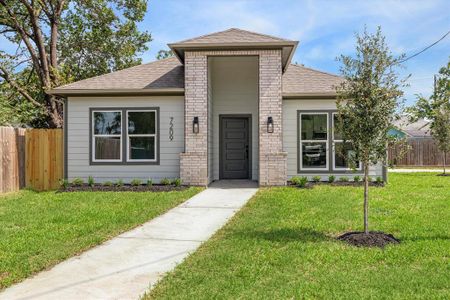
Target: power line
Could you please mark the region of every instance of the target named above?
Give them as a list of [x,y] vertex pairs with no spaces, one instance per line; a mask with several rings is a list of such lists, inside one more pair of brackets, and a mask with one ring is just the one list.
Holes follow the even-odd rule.
[[449,31],[439,39],[433,43],[422,50],[406,58],[399,62],[399,63],[403,63],[409,60],[410,59],[415,57],[419,55],[432,47],[441,41],[445,38],[450,34],[450,31]]

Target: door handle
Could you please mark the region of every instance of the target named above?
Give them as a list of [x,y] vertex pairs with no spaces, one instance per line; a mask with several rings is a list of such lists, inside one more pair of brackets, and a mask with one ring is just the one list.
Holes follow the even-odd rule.
[[246,145],[246,157],[248,160],[249,156],[249,145]]

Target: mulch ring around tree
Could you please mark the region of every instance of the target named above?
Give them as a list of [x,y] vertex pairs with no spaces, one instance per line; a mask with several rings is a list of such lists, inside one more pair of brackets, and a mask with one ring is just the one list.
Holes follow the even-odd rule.
[[437,174],[437,176],[450,176],[450,173],[440,173],[442,174]]
[[58,192],[70,192],[91,191],[95,192],[97,191],[108,192],[106,191],[125,192],[162,192],[177,191],[181,191],[186,190],[189,186],[180,185],[182,186],[167,185],[163,185],[155,184],[151,186],[145,185],[137,185],[137,186],[125,184],[121,186],[111,185],[113,186],[97,185],[91,186],[84,184],[85,185],[69,186],[66,188],[61,188]]
[[339,240],[358,247],[376,247],[383,248],[389,244],[399,244],[401,240],[399,240],[392,235],[381,232],[369,232],[367,235],[363,232],[348,232],[336,238]]

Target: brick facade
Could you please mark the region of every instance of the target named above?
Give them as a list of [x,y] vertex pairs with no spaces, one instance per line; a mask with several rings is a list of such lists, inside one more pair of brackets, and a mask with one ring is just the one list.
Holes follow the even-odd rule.
[[[234,50],[230,51],[185,51],[185,152],[180,154],[180,175],[184,183],[195,185],[208,185],[208,179],[208,84],[207,80],[208,76],[207,57],[224,55],[231,56],[254,55],[259,57],[259,182],[261,186],[274,185],[285,185],[287,180],[286,167],[286,160],[287,154],[283,152],[282,133],[282,88],[281,79],[282,73],[281,50],[249,50],[243,51]],[[194,117],[199,117],[199,134],[194,134],[192,130],[192,124]],[[274,133],[267,133],[267,120],[270,115],[274,121]]]

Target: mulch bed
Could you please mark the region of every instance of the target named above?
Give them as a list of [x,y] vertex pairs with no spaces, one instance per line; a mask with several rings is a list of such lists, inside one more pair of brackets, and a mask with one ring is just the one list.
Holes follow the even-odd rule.
[[339,240],[358,247],[376,247],[383,248],[389,244],[399,244],[400,240],[396,239],[393,235],[380,232],[369,232],[367,235],[363,232],[348,232],[336,238]]
[[[363,186],[365,182],[355,182],[351,181],[345,182],[338,181],[334,182],[331,183],[322,181],[323,182],[308,182],[304,188],[312,188],[316,185],[322,185],[341,186]],[[384,187],[386,183],[382,182],[381,183],[375,182],[369,182],[369,186],[378,187]],[[288,185],[296,187],[297,186],[290,181],[288,181]]]
[[450,176],[450,173],[444,173],[446,174],[442,173],[437,175],[438,176]]
[[116,185],[111,186],[99,185],[97,184],[92,187],[86,184],[79,186],[69,186],[66,188],[61,188],[58,192],[69,192],[92,191],[100,191],[107,192],[105,191],[126,192],[161,192],[178,191],[182,191],[188,188],[188,186],[183,186],[165,185],[155,184],[151,186],[146,185],[142,185],[134,186],[127,184],[120,186],[114,186]]

